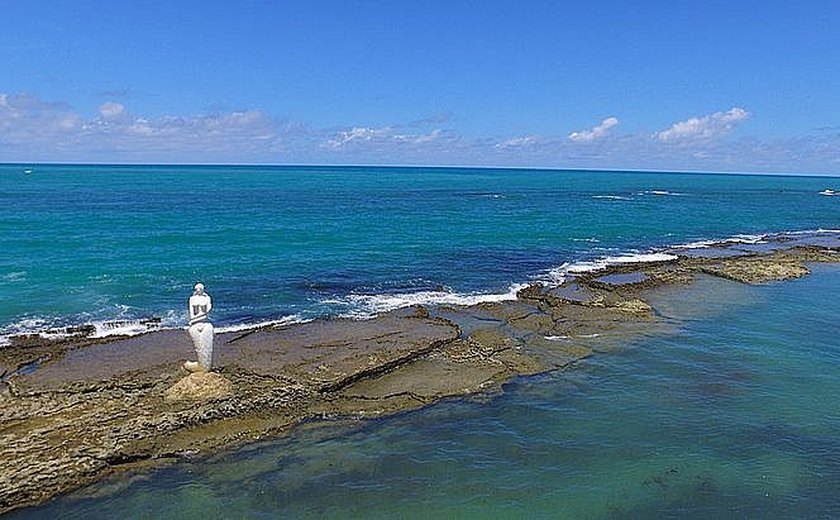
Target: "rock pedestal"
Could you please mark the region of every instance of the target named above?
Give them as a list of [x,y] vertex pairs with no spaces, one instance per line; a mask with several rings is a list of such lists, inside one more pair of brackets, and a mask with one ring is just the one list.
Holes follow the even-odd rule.
[[211,372],[198,372],[189,374],[164,392],[164,398],[169,401],[204,401],[222,398],[232,395],[233,391],[232,383],[222,375]]

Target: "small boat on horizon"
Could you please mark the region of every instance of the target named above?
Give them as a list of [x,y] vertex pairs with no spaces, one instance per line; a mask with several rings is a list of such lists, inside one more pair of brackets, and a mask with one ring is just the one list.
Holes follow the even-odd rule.
[[31,168],[25,168],[24,170],[23,168],[23,173],[27,175],[31,174],[35,171]]
[[835,196],[839,193],[834,190],[828,188],[820,192],[819,193],[819,194],[827,196]]

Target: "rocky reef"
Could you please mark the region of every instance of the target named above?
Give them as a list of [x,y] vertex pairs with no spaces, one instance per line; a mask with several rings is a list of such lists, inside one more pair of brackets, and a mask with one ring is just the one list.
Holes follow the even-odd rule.
[[57,341],[32,336],[18,338],[11,346],[0,348],[0,489],[0,512],[37,503],[120,470],[170,462],[291,430],[303,420],[338,417],[374,417],[423,406],[445,397],[495,391],[514,376],[567,368],[610,345],[657,329],[662,319],[646,296],[661,286],[689,288],[698,276],[713,276],[751,285],[806,276],[810,262],[840,262],[840,251],[826,247],[799,246],[716,258],[681,256],[673,260],[622,265],[581,274],[559,286],[532,285],[520,291],[515,300],[460,307],[413,307],[387,313],[370,320],[326,319],[280,327],[217,335],[218,371],[207,374],[187,374],[180,365],[193,354],[190,340],[183,331],[171,330],[107,340],[92,340],[83,336]]

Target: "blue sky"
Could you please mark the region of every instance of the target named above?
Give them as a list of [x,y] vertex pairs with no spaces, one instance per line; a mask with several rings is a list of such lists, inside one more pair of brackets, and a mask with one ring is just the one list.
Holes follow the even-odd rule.
[[0,162],[103,162],[403,164],[813,173],[840,174],[840,2],[827,1],[491,1],[172,1],[3,0],[0,4]]

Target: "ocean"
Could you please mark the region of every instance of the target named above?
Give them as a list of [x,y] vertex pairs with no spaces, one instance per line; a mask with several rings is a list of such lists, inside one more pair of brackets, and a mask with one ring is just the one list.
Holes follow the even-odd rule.
[[142,319],[159,318],[163,327],[184,326],[186,301],[196,281],[203,281],[215,301],[214,320],[222,327],[246,326],[264,322],[305,320],[324,315],[360,317],[412,302],[461,302],[508,297],[519,284],[551,279],[562,266],[617,255],[636,254],[673,245],[713,239],[840,227],[839,198],[819,194],[825,188],[840,188],[835,178],[447,168],[0,165],[0,341],[15,333],[38,332],[70,325],[95,324],[101,333],[143,331]]
[[[214,300],[214,321],[222,330],[335,316],[359,319],[411,303],[467,303],[511,298],[519,286],[537,281],[556,283],[574,270],[620,258],[640,259],[721,238],[754,243],[766,237],[840,237],[840,198],[819,193],[840,188],[840,179],[823,177],[447,168],[331,167],[0,165],[0,343],[19,333],[60,334],[63,327],[92,323],[98,335],[185,326],[185,303],[195,281],[203,281]],[[818,265],[812,277],[754,288],[710,279],[691,289],[693,297],[663,291],[655,305],[672,319],[667,329],[598,354],[571,370],[515,379],[498,395],[450,399],[422,410],[377,420],[302,427],[292,435],[149,473],[116,478],[9,517],[285,517],[458,518],[837,517],[840,510],[840,338],[834,329],[839,311],[840,268]]]

